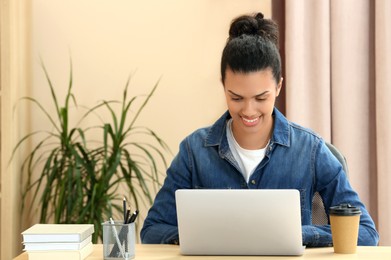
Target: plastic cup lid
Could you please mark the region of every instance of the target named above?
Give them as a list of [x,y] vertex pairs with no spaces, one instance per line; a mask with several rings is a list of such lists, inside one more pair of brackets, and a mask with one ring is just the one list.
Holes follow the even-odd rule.
[[359,207],[352,206],[349,204],[341,204],[336,206],[330,207],[330,215],[349,216],[357,215],[361,215],[361,211]]

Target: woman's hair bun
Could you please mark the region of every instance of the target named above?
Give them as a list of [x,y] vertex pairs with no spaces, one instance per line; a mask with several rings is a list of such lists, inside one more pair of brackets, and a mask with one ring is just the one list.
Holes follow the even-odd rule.
[[257,13],[253,15],[245,15],[238,17],[232,21],[229,31],[229,40],[240,36],[244,34],[249,35],[257,35],[262,37],[273,42],[278,47],[278,39],[279,37],[277,24],[271,19],[264,19],[264,15],[261,13]]

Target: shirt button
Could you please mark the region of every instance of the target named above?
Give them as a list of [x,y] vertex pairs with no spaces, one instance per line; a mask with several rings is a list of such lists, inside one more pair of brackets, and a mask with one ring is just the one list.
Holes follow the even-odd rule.
[[256,183],[256,181],[255,180],[251,180],[251,184],[255,185]]

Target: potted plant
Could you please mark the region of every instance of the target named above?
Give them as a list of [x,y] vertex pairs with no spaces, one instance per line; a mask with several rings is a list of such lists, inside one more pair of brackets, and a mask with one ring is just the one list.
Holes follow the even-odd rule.
[[[23,198],[22,209],[26,209],[25,200],[28,195],[32,195],[31,203],[38,202],[40,211],[40,223],[52,222],[57,223],[92,223],[96,227],[92,238],[95,244],[102,235],[101,224],[115,214],[119,214],[123,209],[121,203],[124,195],[118,193],[119,186],[124,184],[130,194],[126,196],[137,209],[141,203],[151,204],[157,189],[160,185],[158,165],[166,166],[165,152],[169,151],[167,145],[155,132],[148,128],[136,125],[136,121],[158,86],[159,80],[132,115],[131,110],[140,96],[128,97],[129,78],[123,92],[122,101],[103,101],[94,107],[86,110],[78,123],[74,126],[69,125],[71,103],[78,109],[76,99],[72,91],[73,81],[71,64],[69,84],[64,104],[60,106],[55,90],[44,64],[42,67],[49,86],[54,107],[55,117],[37,99],[30,97],[25,97],[21,99],[31,102],[38,107],[49,120],[51,130],[35,131],[24,136],[16,145],[12,155],[28,140],[34,136],[41,135],[40,139],[26,157],[21,166],[22,177],[27,178],[23,190]],[[109,111],[111,122],[102,122],[102,125],[83,127],[79,126],[83,120],[103,109]],[[88,136],[92,129],[100,131],[101,141],[92,143]],[[137,142],[132,138],[136,135],[142,135],[146,142]],[[120,112],[116,114],[115,105],[120,105]],[[40,174],[35,178],[37,170]]]

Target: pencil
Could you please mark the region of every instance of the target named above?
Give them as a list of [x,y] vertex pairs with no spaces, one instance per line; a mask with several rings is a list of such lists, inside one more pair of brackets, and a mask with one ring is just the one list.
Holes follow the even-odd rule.
[[119,238],[115,225],[115,223],[111,217],[110,219],[110,223],[112,226],[112,230],[114,234],[114,236],[116,240],[118,248],[123,258],[125,258],[125,254],[120,242]]
[[125,225],[127,220],[126,215],[127,208],[126,203],[126,199],[124,196],[123,201],[123,213],[124,223]]

